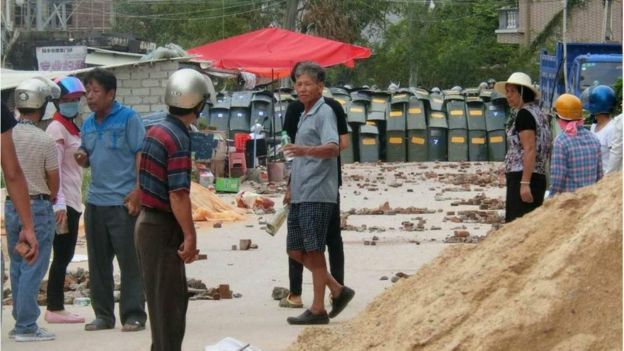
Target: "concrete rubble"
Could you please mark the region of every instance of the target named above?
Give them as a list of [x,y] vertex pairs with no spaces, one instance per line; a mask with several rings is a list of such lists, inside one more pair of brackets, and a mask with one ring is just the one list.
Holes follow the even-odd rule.
[[[80,304],[76,301],[81,300],[81,305],[83,300],[90,297],[89,280],[89,272],[79,267],[77,270],[68,272],[65,277],[64,290],[64,301],[65,305]],[[209,288],[200,280],[191,278],[187,280],[188,291],[190,300],[215,300],[236,298],[243,296],[231,291],[228,284],[221,284],[215,288]],[[47,280],[43,280],[40,286],[38,300],[39,306],[46,306],[47,300]],[[120,294],[120,275],[114,275],[114,298],[115,302],[119,302]],[[2,305],[12,305],[12,297],[10,287],[4,287]],[[206,259],[205,254],[198,259]]]

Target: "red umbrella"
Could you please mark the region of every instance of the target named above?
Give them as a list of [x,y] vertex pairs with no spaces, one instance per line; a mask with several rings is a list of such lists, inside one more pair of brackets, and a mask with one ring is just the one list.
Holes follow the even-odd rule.
[[228,38],[186,50],[191,54],[198,55],[197,59],[210,60],[215,68],[236,69],[253,73],[259,76],[276,79],[288,76],[293,66],[299,61],[313,61],[325,67],[342,64],[348,67],[354,67],[354,59],[366,59],[371,56],[371,50],[365,47],[358,46],[327,39],[321,37],[303,34],[278,28],[267,28]]

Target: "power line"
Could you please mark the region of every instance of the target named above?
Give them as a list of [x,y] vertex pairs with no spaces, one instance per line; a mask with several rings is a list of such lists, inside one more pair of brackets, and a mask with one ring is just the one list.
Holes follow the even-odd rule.
[[[253,0],[249,0],[247,1],[243,1],[236,5],[232,5],[223,7],[220,5],[205,9],[171,13],[156,14],[144,15],[137,15],[126,13],[119,11],[115,12],[120,16],[135,17],[157,17],[166,16],[181,15],[201,13],[205,12],[221,10],[228,10],[238,8],[251,6],[257,3]],[[259,3],[261,5],[270,3],[273,0],[266,0]],[[178,4],[182,2],[182,1],[175,3]]]
[[[182,16],[177,18],[156,17],[160,15],[139,15],[121,14],[115,13],[115,18],[145,19],[150,20],[173,21],[200,21],[214,19],[221,19],[227,17],[231,17],[265,10],[279,6],[284,4],[287,0],[278,0],[271,4],[272,0],[271,0],[261,3],[262,7],[248,10],[230,13],[199,17],[182,17],[186,14],[190,14],[187,12],[173,13],[168,15],[175,16]],[[191,13],[200,15],[204,13],[216,12],[221,10],[221,8],[215,8],[206,10],[194,11]],[[83,14],[109,14],[108,12],[100,11],[95,11],[91,12],[86,12]]]

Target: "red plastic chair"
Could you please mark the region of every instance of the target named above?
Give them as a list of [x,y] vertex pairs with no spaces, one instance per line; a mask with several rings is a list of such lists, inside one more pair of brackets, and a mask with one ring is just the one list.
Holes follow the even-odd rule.
[[243,175],[246,174],[247,167],[246,164],[245,153],[243,152],[230,152],[228,155],[228,173],[230,178],[231,176],[231,172],[234,166],[235,167],[240,167],[242,171]]

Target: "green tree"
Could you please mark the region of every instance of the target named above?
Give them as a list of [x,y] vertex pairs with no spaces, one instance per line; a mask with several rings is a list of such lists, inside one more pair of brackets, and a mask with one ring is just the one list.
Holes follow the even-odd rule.
[[190,0],[148,2],[139,2],[131,0],[115,0],[116,31],[131,33],[142,39],[153,41],[160,45],[173,42],[185,48],[189,48],[235,35],[266,27],[282,16],[282,0],[210,0],[206,1]]
[[[427,3],[412,3],[404,7],[404,19],[388,28],[384,42],[375,47],[375,56],[366,65],[367,70],[380,85],[384,86],[391,81],[400,81],[402,86],[407,86],[411,67],[415,75],[416,84],[428,88],[435,86],[442,88],[449,88],[455,85],[465,86],[476,86],[480,82],[492,77],[498,80],[507,78],[509,71],[509,64],[518,50],[517,46],[500,44],[496,42],[495,30],[498,25],[498,9],[508,2],[505,1],[477,0],[475,1],[435,1],[436,7],[432,11]],[[397,55],[402,55],[402,58],[392,57]]]

